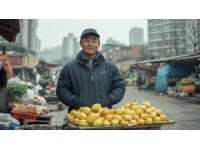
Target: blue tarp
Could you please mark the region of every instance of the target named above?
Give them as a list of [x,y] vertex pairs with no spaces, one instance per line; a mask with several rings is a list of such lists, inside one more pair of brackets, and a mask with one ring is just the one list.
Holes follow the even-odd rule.
[[184,66],[176,66],[164,65],[166,66],[159,67],[157,71],[157,74],[155,87],[156,91],[157,91],[165,93],[167,92],[168,83],[167,82],[167,78],[169,77],[173,77],[186,78],[191,75],[192,72],[195,72],[194,67]]

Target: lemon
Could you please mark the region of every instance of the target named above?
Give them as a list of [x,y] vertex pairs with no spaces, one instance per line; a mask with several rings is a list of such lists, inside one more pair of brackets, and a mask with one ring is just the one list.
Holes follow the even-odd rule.
[[130,124],[137,125],[138,124],[137,120],[130,120]]
[[151,112],[150,117],[153,119],[158,116],[157,115],[155,112]]
[[83,126],[88,126],[88,124],[86,120],[79,120],[78,123],[78,125]]
[[124,120],[119,123],[122,125],[126,125],[130,122]]
[[118,120],[120,123],[123,119],[123,117],[121,115],[114,115],[114,119]]
[[133,105],[132,107],[131,105],[131,110],[135,111],[139,109],[139,106],[137,106]]
[[83,112],[87,115],[91,112],[91,108],[87,107],[84,107],[82,111]]
[[130,115],[124,115],[124,119],[125,121],[129,121],[132,120],[132,116]]
[[80,115],[79,119],[81,120],[85,120],[87,117],[87,115],[85,113],[81,112]]
[[139,119],[138,122],[139,125],[144,125],[146,123],[145,120],[141,119]]
[[153,121],[153,122],[158,123],[162,122],[161,121],[160,117],[155,117]]
[[145,112],[141,109],[136,110],[136,113],[134,114],[139,115]]
[[152,111],[151,108],[147,108],[145,111],[145,113],[151,114]]
[[131,103],[126,103],[124,106],[124,107],[129,109],[131,105],[129,104]]
[[135,115],[134,114],[133,119],[138,120],[141,118],[137,115]]
[[114,116],[110,114],[106,115],[105,118],[104,116],[105,120],[111,121],[112,120]]
[[162,110],[160,109],[155,109],[155,113],[156,111],[157,115],[161,115],[162,114]]
[[93,109],[91,110],[97,111],[99,111],[97,110],[101,108],[101,104],[97,103],[95,104],[93,104],[91,108]]
[[97,118],[96,114],[94,113],[92,113],[88,115],[87,118],[87,122],[89,123],[93,123]]
[[149,118],[149,114],[141,114],[140,117],[140,119],[145,120],[148,118]]
[[111,121],[110,124],[114,126],[119,125],[119,121],[115,119]]
[[131,106],[138,105],[138,102],[136,101],[132,101],[130,104]]
[[101,126],[103,124],[101,119],[97,119],[93,122],[93,126]]
[[150,108],[151,106],[152,105],[148,102],[144,102],[141,104],[146,106],[146,108]]
[[103,107],[103,113],[101,114],[107,115],[111,112],[110,111],[106,106],[104,109]]
[[110,122],[108,120],[104,120],[103,123],[104,126],[110,126]]
[[153,121],[152,118],[147,118],[146,120],[146,124],[152,124]]

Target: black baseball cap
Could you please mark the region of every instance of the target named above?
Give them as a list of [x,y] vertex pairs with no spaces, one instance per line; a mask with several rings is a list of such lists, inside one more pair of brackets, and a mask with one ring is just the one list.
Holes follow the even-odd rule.
[[89,34],[94,34],[99,37],[100,37],[100,36],[95,29],[89,28],[90,29],[86,29],[82,32],[81,37],[81,38],[86,35]]

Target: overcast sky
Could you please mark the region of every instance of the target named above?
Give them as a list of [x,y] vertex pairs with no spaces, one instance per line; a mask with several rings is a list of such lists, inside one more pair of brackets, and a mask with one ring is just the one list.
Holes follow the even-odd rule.
[[104,44],[109,37],[111,37],[115,40],[121,42],[119,43],[124,43],[129,46],[129,32],[132,27],[139,27],[144,29],[144,40],[147,41],[147,20],[145,19],[123,19],[125,20],[117,19],[112,20],[106,19],[92,19],[83,19],[85,20],[77,19],[71,19],[61,20],[51,19],[53,20],[47,19],[39,19],[38,22],[37,34],[38,36],[41,40],[41,50],[45,49],[43,48],[48,48],[57,46],[61,46],[62,44],[63,37],[67,37],[69,33],[73,33],[75,37],[79,38],[83,30],[87,28],[93,28],[97,30],[97,31],[100,35],[101,44]]

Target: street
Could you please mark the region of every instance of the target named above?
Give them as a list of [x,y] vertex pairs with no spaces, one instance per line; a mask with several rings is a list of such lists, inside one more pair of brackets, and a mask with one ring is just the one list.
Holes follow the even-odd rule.
[[200,112],[199,114],[200,108],[200,104],[181,99],[168,97],[167,96],[161,97],[156,94],[155,91],[137,91],[132,87],[127,87],[125,96],[123,100],[117,106],[117,107],[122,105],[133,100],[135,100],[142,104],[143,101],[147,101],[150,102],[153,106],[162,110],[164,114],[166,114],[169,118],[169,119],[173,120],[177,122],[175,125],[171,126],[162,127],[162,129],[175,130],[195,130],[200,129]]
[[[154,91],[139,91],[137,90],[133,87],[128,87],[127,86],[126,91],[124,98],[121,102],[114,106],[116,109],[116,107],[120,107],[126,103],[130,102],[134,100],[138,101],[140,103],[147,101],[149,102],[155,107],[162,110],[163,114],[167,115],[170,120],[173,120],[177,122],[175,125],[162,127],[163,130],[199,130],[200,128],[200,112],[199,114],[200,109],[200,105],[199,103],[195,103],[187,100],[175,98],[173,98],[166,96],[160,96]],[[66,110],[54,112],[53,113],[55,117],[53,120],[52,124],[61,125],[63,124],[63,118],[66,116],[67,112],[67,108]],[[55,104],[50,104],[48,105],[49,109],[55,109],[57,108]]]

